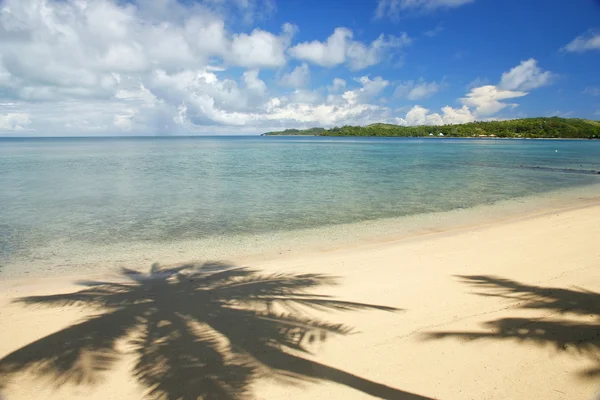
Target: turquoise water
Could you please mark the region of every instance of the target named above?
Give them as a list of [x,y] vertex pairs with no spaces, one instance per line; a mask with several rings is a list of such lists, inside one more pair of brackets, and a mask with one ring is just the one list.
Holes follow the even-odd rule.
[[[553,191],[600,183],[600,175],[590,173],[600,170],[600,141],[582,141],[333,138],[305,137],[227,137],[171,138],[151,138],[0,139],[0,262],[5,268],[45,263],[76,265],[111,260],[111,251],[119,247],[121,262],[128,253],[133,257],[152,246],[172,246],[178,242],[259,235],[460,209]],[[104,249],[106,254],[89,259],[83,256]]]

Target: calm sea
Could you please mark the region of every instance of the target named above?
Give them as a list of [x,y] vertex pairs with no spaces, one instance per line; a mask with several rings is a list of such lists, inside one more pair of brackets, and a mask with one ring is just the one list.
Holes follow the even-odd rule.
[[385,220],[415,215],[424,215],[496,203],[513,199],[600,184],[600,175],[590,173],[600,170],[600,141],[416,139],[330,138],[308,137],[216,137],[184,138],[102,138],[0,139],[0,277],[34,274],[71,273],[75,271],[155,261],[163,256],[169,260],[187,257],[223,256],[261,249],[267,241],[276,241],[279,236],[312,229],[332,229],[367,221]]

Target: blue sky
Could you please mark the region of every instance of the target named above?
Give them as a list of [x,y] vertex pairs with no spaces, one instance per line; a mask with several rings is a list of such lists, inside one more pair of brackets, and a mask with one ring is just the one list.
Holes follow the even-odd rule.
[[383,122],[405,125],[458,123],[480,120],[559,115],[600,120],[600,0],[551,1],[535,0],[382,0],[365,1],[265,0],[167,0],[143,1],[88,0],[0,0],[0,136],[251,134],[288,127],[334,126]]

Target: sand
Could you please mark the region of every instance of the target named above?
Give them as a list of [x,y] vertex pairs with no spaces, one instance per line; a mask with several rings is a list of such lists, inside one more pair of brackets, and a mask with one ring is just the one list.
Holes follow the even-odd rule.
[[[574,207],[545,211],[500,222],[359,246],[254,261],[251,266],[266,272],[330,274],[339,277],[339,285],[315,288],[315,292],[345,300],[399,308],[404,311],[367,310],[347,312],[308,312],[313,317],[354,327],[353,334],[332,337],[324,342],[299,342],[313,353],[280,359],[295,366],[283,370],[306,371],[299,379],[275,379],[267,373],[251,379],[248,388],[257,399],[358,399],[373,396],[394,399],[592,399],[600,388],[600,203],[597,199]],[[130,343],[121,339],[115,348],[122,356],[94,381],[94,354],[72,355],[78,361],[56,375],[47,370],[64,365],[68,345],[63,344],[70,333],[78,340],[87,332],[63,330],[100,310],[61,306],[45,308],[12,303],[16,297],[70,292],[81,289],[73,277],[0,281],[0,354],[1,392],[5,399],[141,399],[149,390],[130,374],[136,360]],[[182,374],[168,377],[182,388],[192,384],[197,377]],[[15,373],[8,374],[7,365],[17,359],[20,363]],[[46,359],[46,371],[28,360]],[[37,346],[30,343],[55,333]],[[162,368],[157,358],[154,368]],[[216,398],[227,398],[216,394],[207,389]]]

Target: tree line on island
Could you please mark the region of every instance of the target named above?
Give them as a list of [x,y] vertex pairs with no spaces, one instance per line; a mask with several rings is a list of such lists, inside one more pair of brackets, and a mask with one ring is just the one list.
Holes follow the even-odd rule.
[[600,121],[571,118],[545,117],[497,121],[479,121],[462,124],[434,126],[423,125],[417,126],[403,126],[391,124],[377,123],[365,126],[345,126],[328,129],[322,128],[311,128],[302,130],[292,129],[264,133],[263,136],[294,136],[298,135],[313,136],[359,136],[382,137],[426,137],[433,136],[456,137],[487,137],[510,138],[567,138],[600,139]]

